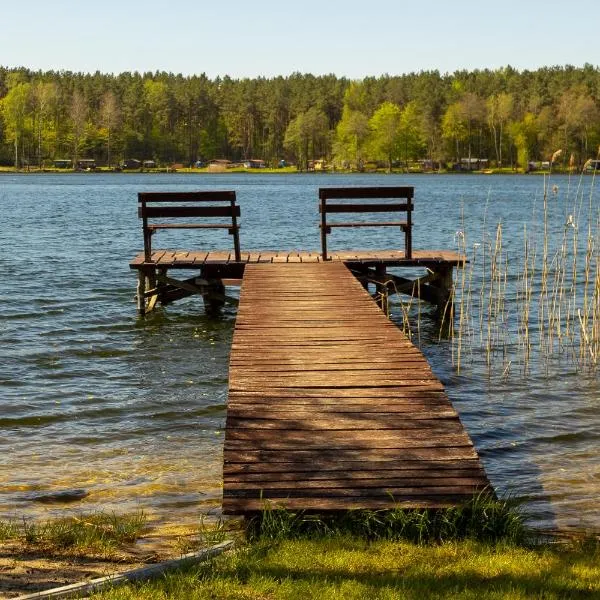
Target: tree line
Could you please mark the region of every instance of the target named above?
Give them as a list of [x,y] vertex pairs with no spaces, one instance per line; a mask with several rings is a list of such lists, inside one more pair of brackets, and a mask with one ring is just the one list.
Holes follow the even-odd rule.
[[587,64],[582,67],[560,66],[521,71],[508,67],[495,70],[458,71],[451,74],[427,71],[396,76],[369,77],[357,81],[331,75],[296,74],[271,78],[233,79],[228,77],[209,79],[205,74],[189,76],[162,72],[150,73],[93,74],[0,67],[0,164],[22,167],[51,165],[53,160],[91,158],[103,165],[112,166],[125,158],[139,158],[165,165],[177,163],[187,165],[216,158],[229,160],[260,159],[275,167],[283,158],[303,169],[319,158],[343,168],[362,169],[370,163],[403,167],[420,160],[430,165],[486,159],[490,165],[526,168],[533,161],[548,161],[552,155],[565,165],[582,167],[588,159],[596,157],[600,139],[600,68]]

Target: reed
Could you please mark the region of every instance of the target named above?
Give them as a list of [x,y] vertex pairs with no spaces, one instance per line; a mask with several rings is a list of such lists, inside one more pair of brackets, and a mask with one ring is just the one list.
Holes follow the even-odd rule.
[[[497,374],[506,379],[518,364],[520,373],[529,372],[533,363],[545,373],[551,368],[596,369],[600,361],[600,259],[597,241],[600,235],[600,214],[593,204],[595,174],[590,178],[588,192],[583,174],[576,182],[569,180],[565,192],[555,184],[551,173],[544,177],[541,210],[537,217],[534,203],[531,228],[525,224],[520,246],[513,244],[509,251],[504,244],[504,223],[498,222],[490,233],[487,221],[488,195],[483,222],[482,240],[468,244],[470,235],[466,228],[454,237],[459,251],[468,258],[468,264],[455,271],[453,290],[454,321],[450,337],[453,364],[458,372],[463,368],[465,354],[481,355],[491,375]],[[556,226],[557,219],[563,219],[561,228]],[[474,293],[475,283],[480,289]],[[448,324],[442,323],[445,332]]]

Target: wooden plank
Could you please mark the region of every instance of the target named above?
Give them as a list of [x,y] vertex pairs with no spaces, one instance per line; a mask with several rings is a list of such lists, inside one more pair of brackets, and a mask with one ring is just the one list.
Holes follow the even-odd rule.
[[192,202],[215,201],[230,202],[235,201],[236,197],[235,191],[228,190],[224,191],[216,190],[218,191],[202,191],[180,192],[142,192],[138,194],[138,202],[160,202],[187,201]]
[[[269,418],[258,418],[243,414],[235,413],[237,417],[228,412],[227,427],[242,429],[286,430],[331,431],[340,430],[344,431],[363,430],[395,430],[428,428],[432,421],[441,423],[439,430],[443,432],[452,427],[455,430],[463,430],[456,415],[451,413],[418,413],[408,416],[404,413],[384,413],[380,412],[375,415],[369,416],[361,414],[341,414],[321,413],[317,420],[314,415],[303,416],[296,413],[291,414],[287,412],[279,415],[274,414]],[[433,433],[436,429],[429,427],[429,431]],[[457,421],[449,424],[448,420]]]
[[451,405],[434,406],[425,404],[401,404],[390,402],[382,405],[378,402],[351,404],[346,403],[341,407],[336,403],[326,404],[322,403],[318,405],[286,404],[278,406],[268,403],[251,406],[247,404],[230,402],[227,411],[228,418],[247,419],[245,420],[257,419],[257,412],[256,407],[260,408],[260,420],[291,419],[312,421],[314,429],[319,427],[320,420],[315,420],[315,408],[324,419],[349,419],[358,418],[362,421],[367,421],[373,417],[368,413],[376,413],[377,418],[381,421],[392,425],[395,419],[428,419],[455,417],[459,416]]
[[439,457],[419,460],[404,460],[400,461],[395,459],[369,461],[368,465],[363,461],[337,461],[333,459],[316,458],[315,462],[232,462],[224,464],[224,471],[232,481],[237,480],[241,477],[251,476],[257,480],[262,477],[269,478],[294,480],[307,477],[314,478],[322,477],[328,479],[338,476],[349,477],[369,477],[376,478],[382,473],[397,476],[404,473],[409,475],[417,471],[427,477],[429,473],[484,473],[478,459],[464,458],[455,460]]
[[[327,203],[325,209],[326,208],[327,213],[370,213],[393,212],[405,212],[413,208],[412,204],[404,203],[335,203],[337,204]],[[319,213],[325,208],[321,205],[319,208]]]
[[469,480],[470,484],[480,485],[483,474],[481,469],[415,469],[400,470],[385,469],[353,470],[335,470],[266,472],[227,472],[229,481],[243,485],[247,483],[256,483],[265,484],[264,490],[274,486],[281,487],[290,486],[290,482],[299,482],[310,483],[314,489],[325,482],[330,485],[341,487],[361,486],[366,487],[381,487],[383,481],[387,484],[396,486],[405,485],[415,486],[425,479],[429,484],[444,485]]
[[390,198],[412,198],[414,195],[414,187],[410,186],[371,186],[369,187],[324,187],[319,189],[319,197],[322,199],[354,199],[373,198],[377,199]]
[[[373,430],[368,438],[356,438],[347,434],[332,440],[332,434],[342,432],[331,432],[317,440],[312,440],[307,436],[292,435],[298,433],[287,431],[283,440],[281,431],[269,438],[256,439],[253,435],[240,439],[227,439],[224,446],[225,451],[234,450],[240,451],[247,450],[284,450],[288,451],[301,450],[318,450],[325,451],[334,450],[338,451],[347,450],[371,450],[376,451],[384,449],[402,450],[406,449],[442,447],[455,447],[471,445],[468,438],[462,435],[440,435],[433,431],[431,435],[435,435],[434,439],[425,432],[421,432],[421,436],[409,436],[403,435],[401,439],[397,437],[383,437],[381,430]],[[262,433],[260,429],[252,433]],[[240,432],[249,430],[239,430],[237,437]]]
[[291,510],[326,511],[354,510],[361,509],[377,510],[394,508],[411,509],[437,509],[455,506],[460,502],[472,497],[472,493],[461,497],[453,496],[445,498],[439,496],[434,499],[420,497],[412,498],[405,496],[397,500],[391,499],[389,495],[384,498],[361,498],[357,499],[349,498],[324,498],[316,502],[314,498],[255,499],[223,498],[223,510],[225,514],[245,514],[258,512],[267,509],[273,510],[278,508]]
[[[238,205],[208,206],[188,206],[161,205],[155,206],[140,207],[138,217],[146,216],[148,218],[172,218],[195,217],[223,217],[240,216],[240,208]],[[232,227],[230,223],[225,227]]]
[[413,472],[412,476],[398,477],[392,472],[380,472],[380,478],[359,478],[353,477],[329,479],[314,479],[296,473],[294,478],[283,477],[279,473],[277,478],[243,478],[237,481],[229,480],[228,487],[228,493],[233,496],[246,492],[251,493],[271,491],[277,490],[277,493],[298,494],[294,484],[302,482],[302,494],[307,490],[311,490],[310,494],[320,492],[324,495],[330,495],[332,490],[351,490],[355,492],[367,490],[397,489],[403,489],[412,494],[417,490],[426,494],[430,493],[434,489],[439,493],[448,493],[449,488],[477,487],[486,484],[482,482],[481,473],[474,476],[462,475],[446,475],[440,474],[436,477],[422,477],[417,473]]
[[296,464],[299,470],[303,465],[305,471],[307,464],[313,467],[324,461],[328,464],[333,462],[337,464],[360,461],[365,469],[365,460],[371,468],[371,464],[380,462],[398,464],[407,461],[452,460],[478,459],[478,455],[470,444],[466,446],[447,446],[398,449],[398,448],[361,449],[353,448],[319,450],[302,448],[298,450],[244,449],[231,449],[225,453],[224,460],[226,465],[233,463],[257,463],[261,464],[290,463]]

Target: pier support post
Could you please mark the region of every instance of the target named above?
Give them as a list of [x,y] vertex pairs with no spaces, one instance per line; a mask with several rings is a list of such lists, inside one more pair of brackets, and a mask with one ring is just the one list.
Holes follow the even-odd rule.
[[146,286],[146,275],[143,269],[138,269],[138,278],[136,299],[138,312],[140,315],[144,315],[146,311],[146,300],[145,296]]
[[217,280],[210,280],[208,283],[208,289],[207,293],[202,295],[205,307],[205,310],[208,315],[214,315],[219,314],[225,303],[225,287],[221,279]]
[[453,293],[453,265],[446,265],[437,268],[435,272],[436,276],[431,285],[435,290],[438,296],[437,307],[437,312],[440,317],[445,318],[450,315],[452,311]]

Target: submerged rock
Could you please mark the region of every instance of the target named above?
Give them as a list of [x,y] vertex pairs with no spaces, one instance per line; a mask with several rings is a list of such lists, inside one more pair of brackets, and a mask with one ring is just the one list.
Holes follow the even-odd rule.
[[71,489],[55,491],[34,492],[27,494],[24,500],[27,500],[36,502],[49,504],[54,503],[70,503],[82,500],[88,496],[89,492],[84,489]]

